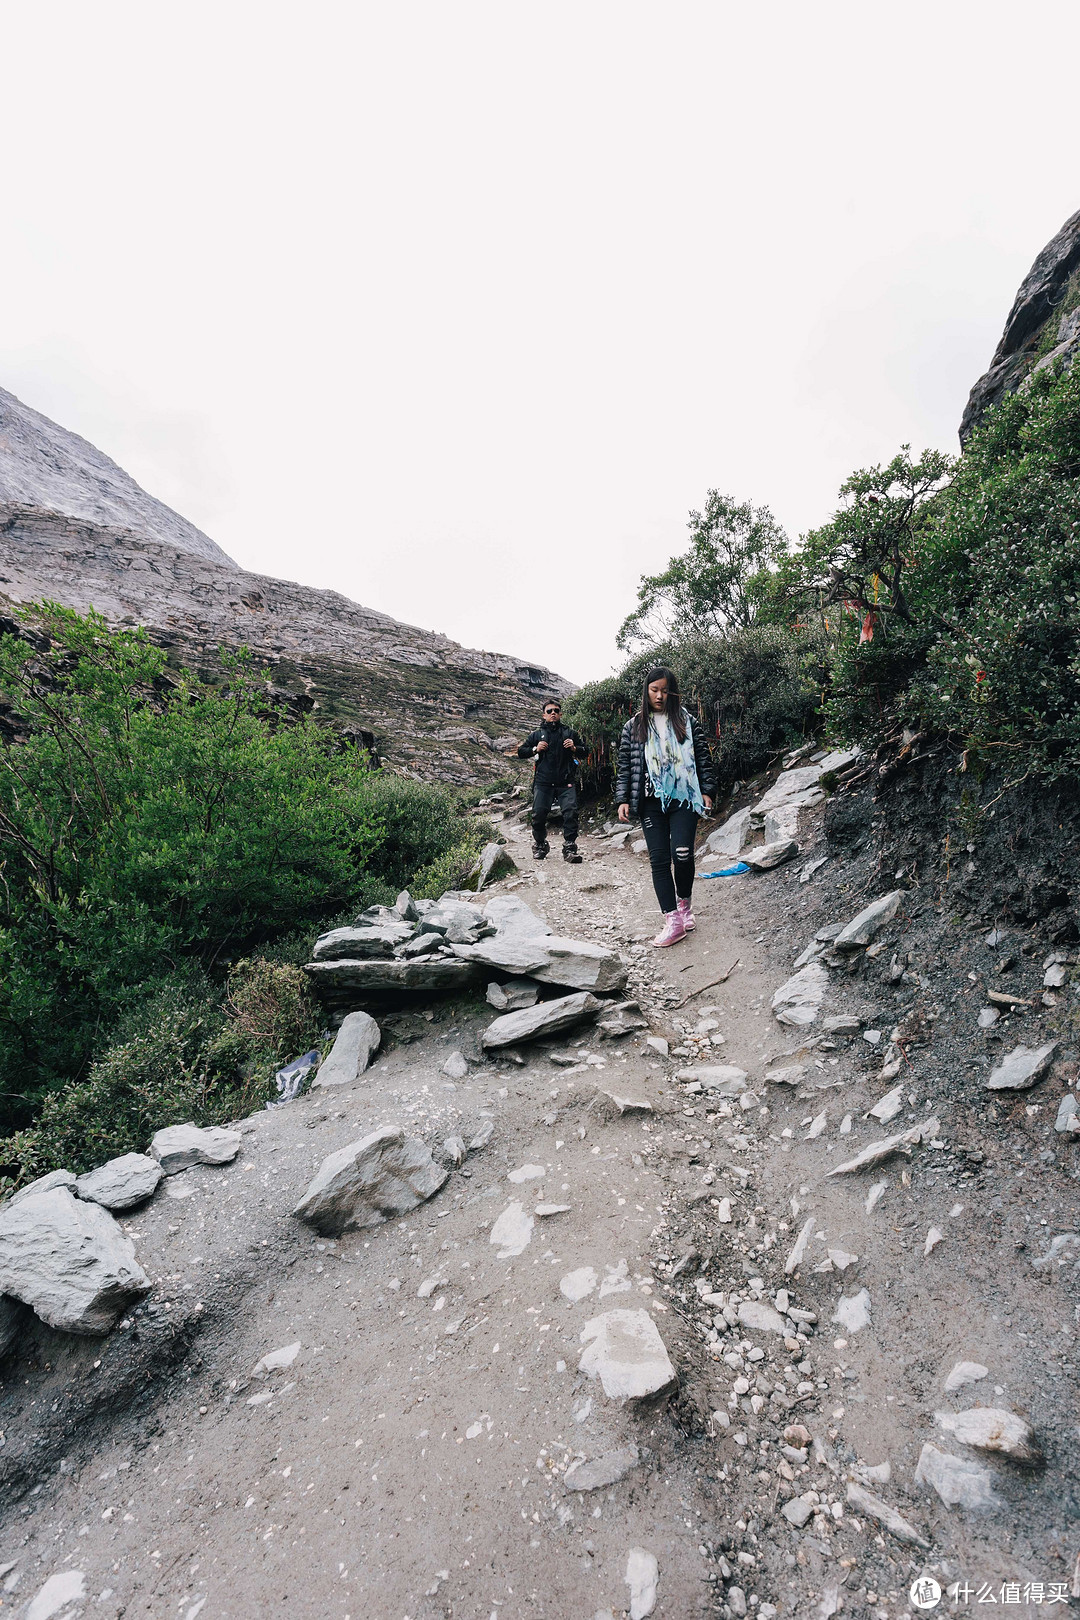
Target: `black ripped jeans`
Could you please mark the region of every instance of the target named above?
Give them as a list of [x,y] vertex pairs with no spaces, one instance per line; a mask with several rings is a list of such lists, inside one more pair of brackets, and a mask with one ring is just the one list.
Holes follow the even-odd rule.
[[676,909],[677,897],[690,898],[694,877],[694,842],[699,815],[684,801],[671,802],[666,812],[656,798],[648,797],[642,802],[641,823],[650,858],[653,884],[662,912],[668,914]]

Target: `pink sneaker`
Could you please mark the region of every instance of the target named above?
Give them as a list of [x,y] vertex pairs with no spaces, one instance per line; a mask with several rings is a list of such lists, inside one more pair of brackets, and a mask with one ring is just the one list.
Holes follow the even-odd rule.
[[691,897],[678,898],[677,910],[682,919],[685,931],[690,933],[696,926],[696,920],[691,909]]
[[665,947],[675,944],[686,936],[687,930],[682,916],[677,909],[674,913],[665,914],[664,927],[652,942],[655,947]]

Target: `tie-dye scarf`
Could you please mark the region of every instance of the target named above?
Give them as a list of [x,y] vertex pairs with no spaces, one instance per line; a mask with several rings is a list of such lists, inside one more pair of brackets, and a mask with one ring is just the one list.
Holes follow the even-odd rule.
[[698,815],[703,814],[705,807],[699,784],[689,715],[683,708],[681,715],[686,734],[681,744],[669,716],[666,734],[662,737],[651,715],[645,745],[645,758],[652,789],[665,811],[672,802],[687,802]]

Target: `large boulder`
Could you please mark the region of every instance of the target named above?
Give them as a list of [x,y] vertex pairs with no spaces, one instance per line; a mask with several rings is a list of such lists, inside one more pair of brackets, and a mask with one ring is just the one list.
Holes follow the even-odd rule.
[[121,1210],[133,1207],[143,1202],[153,1195],[164,1173],[161,1164],[154,1158],[146,1154],[130,1153],[113,1159],[78,1178],[75,1188],[78,1197],[97,1203],[110,1210]]
[[381,1030],[375,1019],[362,1010],[348,1013],[342,1023],[330,1053],[321,1066],[313,1085],[320,1088],[353,1083],[367,1070],[380,1046]]
[[179,1173],[197,1164],[218,1165],[230,1162],[238,1154],[242,1141],[240,1133],[219,1127],[198,1128],[192,1122],[160,1129],[151,1140],[151,1153],[167,1176]]
[[534,939],[539,936],[550,936],[553,932],[550,926],[533,912],[524,901],[514,895],[500,895],[489,898],[484,906],[484,914],[502,938]]
[[134,1245],[102,1206],[75,1198],[67,1188],[56,1187],[0,1209],[0,1293],[28,1304],[45,1323],[58,1330],[90,1336],[109,1332],[123,1312],[149,1292],[151,1284],[135,1258]]
[[388,1126],[327,1156],[292,1213],[324,1236],[338,1236],[346,1231],[381,1224],[390,1217],[413,1210],[439,1190],[447,1178],[447,1170],[436,1164],[423,1141],[406,1136],[399,1127]]
[[702,845],[699,854],[737,856],[749,839],[753,814],[751,809],[747,808],[736,812],[731,816],[718,828],[711,832]]
[[413,960],[338,960],[307,963],[304,968],[316,993],[325,1004],[334,1007],[355,1007],[358,1001],[370,995],[411,991],[446,992],[464,990],[487,977],[479,964],[447,955],[435,955]]
[[495,1050],[548,1035],[573,1026],[598,1012],[603,1004],[587,991],[540,1003],[530,1008],[508,1013],[496,1019],[485,1031],[481,1040],[485,1050]]
[[57,1187],[63,1187],[73,1191],[77,1181],[76,1176],[68,1170],[60,1169],[48,1173],[32,1182],[13,1194],[10,1203],[16,1204],[28,1198]]
[[347,959],[384,958],[391,956],[395,947],[405,944],[417,930],[415,924],[398,920],[371,925],[337,928],[317,938],[312,953],[315,961],[328,961]]

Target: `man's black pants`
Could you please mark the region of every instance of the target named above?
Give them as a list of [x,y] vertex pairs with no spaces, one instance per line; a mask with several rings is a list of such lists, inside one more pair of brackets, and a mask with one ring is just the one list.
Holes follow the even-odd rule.
[[565,843],[576,844],[578,833],[578,803],[576,786],[572,781],[560,786],[537,781],[534,785],[532,807],[532,824],[534,841],[538,844],[545,842],[547,817],[554,801],[558,801],[563,817],[563,839]]

